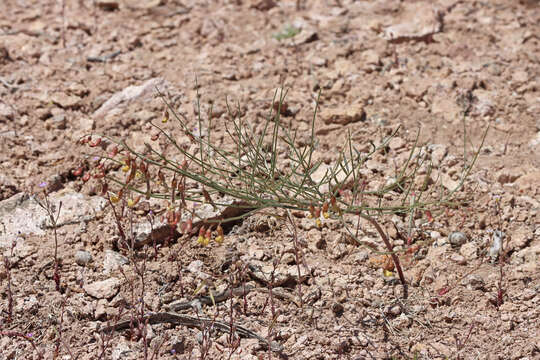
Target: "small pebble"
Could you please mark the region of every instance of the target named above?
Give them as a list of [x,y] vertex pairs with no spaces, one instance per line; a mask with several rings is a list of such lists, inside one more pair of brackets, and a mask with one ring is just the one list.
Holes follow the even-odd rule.
[[467,240],[467,236],[463,233],[458,231],[454,232],[452,232],[448,237],[449,242],[454,246],[460,246],[464,244]]
[[81,250],[80,250],[76,252],[75,257],[75,261],[78,265],[83,266],[85,266],[92,261],[92,256],[89,252]]

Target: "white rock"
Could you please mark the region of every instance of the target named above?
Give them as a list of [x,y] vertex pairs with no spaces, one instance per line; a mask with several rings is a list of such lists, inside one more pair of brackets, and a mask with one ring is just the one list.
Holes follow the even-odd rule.
[[[37,203],[32,196],[26,193],[18,193],[12,197],[0,202],[0,217],[5,227],[5,231],[0,231],[0,248],[12,239],[16,238],[20,235],[29,234],[44,235],[47,228],[51,228],[50,220],[46,212]],[[95,213],[102,210],[106,205],[106,201],[98,197],[88,197],[79,193],[69,192],[68,190],[48,195],[51,203],[57,206],[62,201],[62,208],[58,219],[57,226],[60,227],[65,225],[89,221],[95,218]]]
[[83,285],[83,288],[87,294],[95,298],[100,299],[109,299],[113,297],[118,293],[121,283],[121,281],[117,278],[110,278],[105,280]]
[[104,270],[103,271],[105,274],[109,274],[110,272],[115,270],[119,268],[123,265],[128,264],[129,262],[128,258],[114,251],[110,250],[106,250],[103,262],[103,266]]
[[83,266],[85,266],[92,261],[92,256],[89,252],[81,250],[80,250],[76,252],[75,257],[75,261],[78,265]]
[[157,88],[161,91],[165,91],[169,84],[162,78],[153,78],[138,86],[130,86],[115,94],[110,98],[97,110],[92,114],[96,117],[104,116],[111,110],[119,107],[120,106],[126,106],[135,101],[141,99],[151,99],[155,93]]
[[430,8],[423,2],[416,3],[404,3],[403,8],[404,10],[399,18],[397,23],[384,29],[383,36],[387,41],[402,41],[418,39],[422,39],[442,31],[442,17],[440,11],[434,7]]

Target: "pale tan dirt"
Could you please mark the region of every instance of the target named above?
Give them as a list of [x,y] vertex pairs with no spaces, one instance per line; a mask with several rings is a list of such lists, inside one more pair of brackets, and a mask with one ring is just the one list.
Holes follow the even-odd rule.
[[[295,1],[219,0],[107,1],[119,7],[112,11],[89,0],[66,0],[63,13],[61,1],[3,0],[0,13],[0,201],[24,192],[42,194],[38,185],[46,181],[53,200],[61,194],[79,192],[97,199],[95,180],[85,183],[72,172],[83,165],[85,171],[93,164],[83,156],[91,150],[76,143],[86,133],[104,134],[142,146],[149,136],[147,121],[159,119],[164,108],[152,85],[145,96],[99,108],[117,92],[158,77],[157,86],[179,100],[178,105],[195,127],[196,80],[204,107],[212,100],[216,117],[215,136],[219,139],[229,118],[225,111],[225,101],[242,106],[246,120],[259,129],[280,83],[288,88],[286,121],[299,130],[299,141],[307,141],[317,92],[322,88],[321,113],[316,122],[319,140],[316,158],[332,163],[350,131],[360,148],[401,126],[398,136],[386,156],[376,156],[366,174],[376,183],[394,174],[394,164],[404,161],[419,129],[419,145],[441,144],[438,168],[448,181],[456,181],[461,170],[465,137],[468,160],[490,124],[486,142],[464,189],[456,195],[468,205],[436,215],[434,229],[434,243],[422,245],[421,256],[403,258],[406,278],[410,282],[408,299],[402,300],[403,288],[396,279],[384,277],[376,255],[345,240],[336,221],[326,221],[321,231],[306,219],[297,219],[303,262],[310,271],[300,290],[307,302],[300,308],[291,300],[274,297],[274,316],[266,293],[257,292],[201,310],[227,323],[231,320],[283,345],[283,354],[269,353],[256,339],[242,339],[233,355],[227,336],[215,331],[204,337],[198,329],[168,324],[149,325],[147,338],[150,350],[161,344],[154,359],[200,359],[205,344],[209,344],[208,359],[408,359],[540,359],[540,277],[538,270],[540,247],[540,7],[539,1],[395,1],[305,0],[297,10]],[[144,342],[127,331],[114,332],[104,347],[98,329],[119,321],[119,309],[128,307],[120,318],[128,318],[143,291],[130,263],[105,273],[103,261],[118,235],[109,208],[97,212],[89,222],[63,225],[58,230],[62,293],[55,291],[53,272],[54,234],[49,228],[44,235],[21,235],[0,243],[10,265],[13,318],[9,322],[7,261],[0,265],[0,359],[54,358],[56,344],[61,359],[144,359]],[[263,224],[273,218],[261,214],[244,221],[220,246],[202,248],[190,237],[148,253],[144,295],[147,312],[164,311],[168,303],[183,298],[190,301],[203,284],[222,290],[242,282],[242,269],[228,266],[227,255],[248,263],[296,269],[292,238],[285,223]],[[486,256],[496,229],[505,232],[506,260],[502,269],[503,305],[496,306],[501,264]],[[97,299],[89,284],[114,277],[119,280],[103,289],[112,291],[113,299]],[[303,29],[295,38],[279,41],[274,38],[287,24]],[[331,112],[350,110],[358,116],[349,123],[331,122]],[[456,247],[445,241],[452,231],[462,231],[468,239]],[[88,251],[94,260],[83,267],[74,261],[78,250]],[[299,286],[291,280],[283,289],[297,299]],[[366,226],[364,235],[374,244],[381,244],[374,230]],[[388,222],[384,224],[396,245],[404,245]],[[31,336],[37,349],[13,332]],[[393,218],[401,227],[406,231],[406,221]]]

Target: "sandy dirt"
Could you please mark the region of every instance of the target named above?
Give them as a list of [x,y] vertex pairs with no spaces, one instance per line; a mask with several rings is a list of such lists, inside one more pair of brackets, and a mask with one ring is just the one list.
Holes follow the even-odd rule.
[[[0,266],[0,359],[279,359],[540,359],[540,184],[540,5],[539,1],[382,1],[320,0],[290,1],[254,0],[65,0],[3,0],[0,13],[0,217],[0,249],[4,260]],[[309,218],[296,218],[299,243],[296,248],[288,224],[264,213],[251,216],[228,233],[223,244],[201,247],[193,236],[133,254],[117,247],[119,236],[115,221],[95,179],[85,182],[82,176],[96,165],[89,147],[77,143],[86,134],[100,134],[124,140],[141,150],[152,134],[148,122],[160,120],[164,106],[155,89],[168,93],[195,128],[198,91],[204,112],[212,108],[216,142],[223,138],[228,120],[226,102],[239,105],[246,121],[259,130],[280,84],[289,90],[282,119],[299,131],[298,142],[308,142],[315,101],[321,90],[320,111],[315,124],[318,141],[315,158],[331,165],[350,132],[358,148],[366,147],[401,127],[385,152],[366,163],[366,176],[376,186],[395,174],[395,167],[406,159],[419,131],[419,146],[430,154],[443,187],[457,185],[463,164],[471,159],[489,125],[490,129],[472,172],[456,196],[463,205],[440,213],[425,227],[426,214],[418,212],[413,233],[414,254],[401,255],[408,286],[408,298],[395,274],[384,273],[384,259],[369,249],[349,242],[337,220],[325,220],[319,230]],[[53,205],[63,204],[56,231],[61,292],[56,290],[54,275],[55,232],[33,196],[43,201],[44,189]],[[182,323],[155,317],[146,325],[110,330],[123,321],[149,315],[169,311],[179,301],[190,305],[177,312],[186,316]],[[390,215],[382,224],[395,246],[406,246],[398,234],[409,231],[407,219]],[[199,296],[254,287],[215,305]],[[361,237],[385,250],[376,232],[366,224]],[[255,268],[271,271],[282,282],[268,287]],[[145,224],[148,208],[136,213],[135,223]],[[504,257],[492,249],[497,238],[502,238]],[[230,325],[251,331],[231,336]]]

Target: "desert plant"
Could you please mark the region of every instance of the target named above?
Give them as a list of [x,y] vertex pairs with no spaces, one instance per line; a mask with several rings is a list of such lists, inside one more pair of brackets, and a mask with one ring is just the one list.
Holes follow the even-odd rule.
[[56,287],[56,291],[61,292],[61,283],[59,267],[58,248],[58,236],[57,232],[58,224],[58,219],[59,219],[62,207],[62,202],[59,202],[58,207],[50,201],[46,187],[48,183],[43,183],[39,186],[45,189],[43,191],[44,195],[41,201],[36,195],[34,199],[39,206],[46,211],[48,217],[51,225],[53,227],[55,247],[54,245],[54,271],[53,278],[55,282]]
[[[199,93],[197,96],[197,129],[193,131],[186,115],[176,111],[170,97],[158,92],[163,99],[165,107],[161,124],[150,123],[156,131],[144,151],[137,151],[126,142],[101,135],[96,140],[87,135],[80,141],[95,147],[105,140],[115,144],[112,153],[100,156],[100,163],[92,174],[102,182],[105,192],[113,203],[123,199],[130,207],[142,198],[163,200],[167,204],[165,217],[171,228],[179,228],[182,233],[193,235],[199,233],[199,244],[207,245],[214,233],[218,242],[223,241],[223,228],[258,211],[270,208],[306,212],[320,228],[324,219],[333,218],[341,221],[346,234],[360,245],[368,246],[374,251],[390,257],[402,283],[407,287],[398,255],[381,225],[385,218],[394,213],[412,219],[416,213],[435,214],[446,206],[458,206],[459,202],[453,202],[454,195],[463,185],[478,155],[478,150],[471,159],[464,159],[463,169],[459,183],[455,189],[447,191],[441,186],[424,183],[419,186],[415,181],[421,169],[429,175],[432,168],[430,159],[419,146],[417,136],[407,160],[396,171],[393,179],[377,189],[366,189],[366,179],[360,171],[368,160],[378,153],[387,154],[387,145],[399,128],[377,143],[369,142],[369,151],[363,152],[353,141],[349,132],[347,142],[339,151],[337,159],[320,180],[314,181],[313,176],[323,163],[314,157],[316,151],[315,122],[319,105],[320,93],[317,100],[312,120],[309,141],[303,144],[299,140],[297,131],[282,121],[281,115],[286,112],[286,90],[275,91],[271,107],[261,132],[257,135],[243,114],[239,104],[234,108],[226,101],[230,125],[225,127],[226,134],[233,145],[229,147],[217,145],[212,136],[213,123],[211,107],[205,122],[201,110]],[[372,225],[383,241],[387,251],[378,251],[373,245],[362,242],[357,236],[360,218]],[[220,215],[212,218],[199,218],[196,209],[200,204],[209,204],[215,209],[224,209]],[[182,144],[167,127],[174,120],[181,131],[190,141],[190,145]],[[126,177],[116,175],[111,170],[120,168]],[[176,151],[175,155],[168,155],[170,147]],[[208,133],[203,137],[203,127]]]

